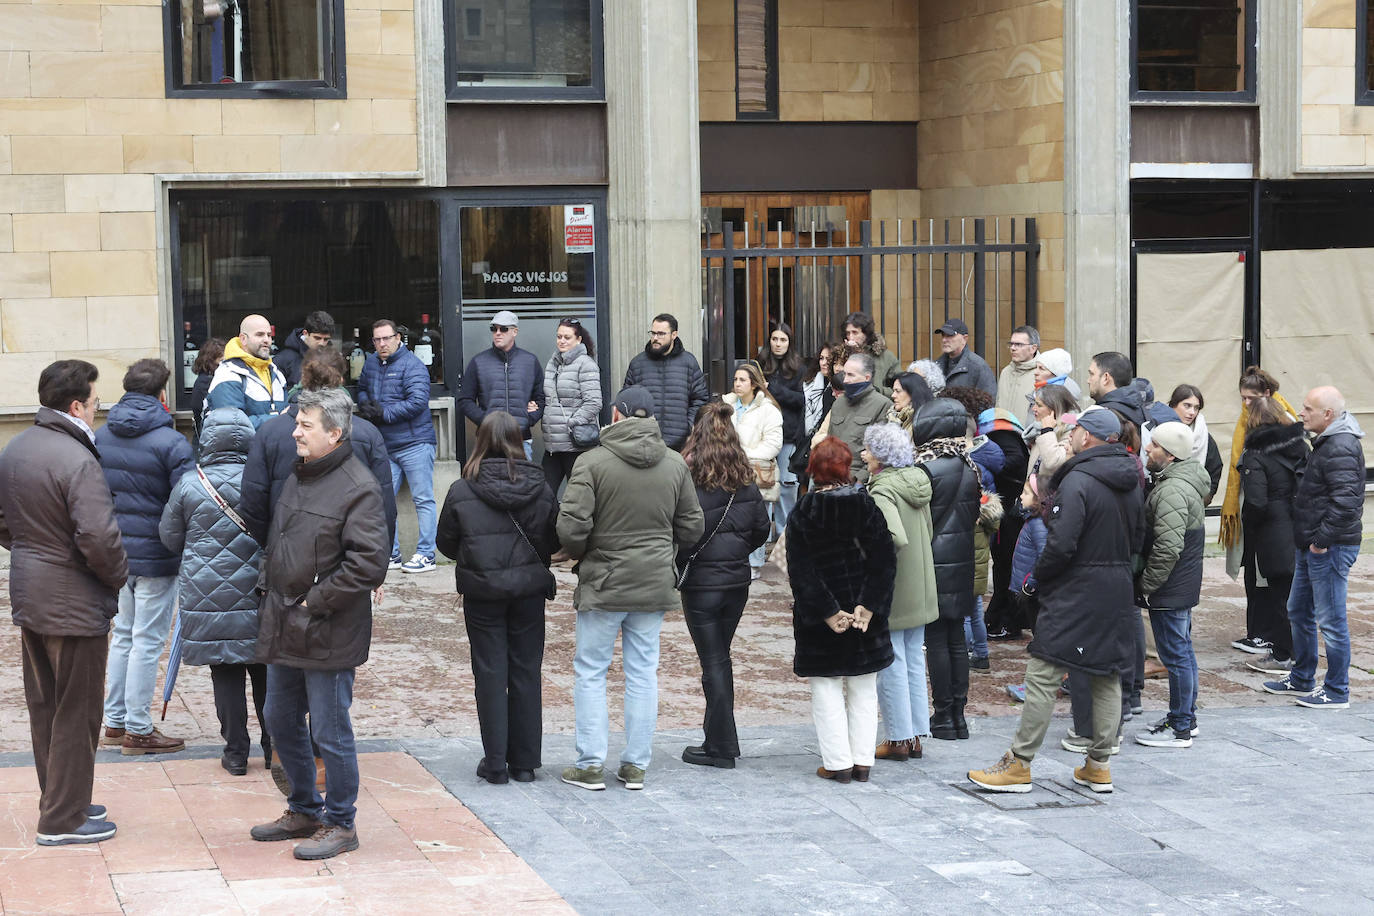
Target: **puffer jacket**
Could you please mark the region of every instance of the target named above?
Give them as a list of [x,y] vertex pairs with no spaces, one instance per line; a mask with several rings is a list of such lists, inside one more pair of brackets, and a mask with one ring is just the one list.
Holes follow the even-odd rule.
[[893,403],[875,387],[870,386],[855,401],[846,396],[837,397],[830,411],[828,422],[828,432],[848,445],[852,453],[851,473],[855,480],[861,484],[869,479],[867,466],[860,456],[865,432],[871,424],[885,422]]
[[694,423],[697,411],[710,397],[709,387],[695,357],[686,351],[681,339],[676,339],[667,353],[655,354],[649,345],[631,360],[622,387],[641,385],[649,391],[655,403],[655,417],[659,425],[663,441],[671,450],[681,450]]
[[1194,608],[1200,600],[1203,571],[1205,501],[1211,484],[1206,471],[1195,459],[1171,462],[1159,472],[1145,502],[1146,538],[1144,554],[1145,564],[1136,584],[1139,605],[1146,608],[1181,610]]
[[302,363],[309,350],[303,339],[304,327],[292,330],[282,343],[278,353],[273,356],[272,362],[281,372],[285,380],[285,387],[288,391],[300,383]]
[[1013,593],[1034,594],[1038,588],[1038,581],[1035,575],[1035,568],[1046,541],[1047,533],[1046,524],[1037,511],[1023,522],[1015,546],[1009,588]]
[[555,352],[546,365],[544,371],[544,411],[542,419],[542,433],[545,452],[570,452],[583,451],[572,443],[571,427],[592,424],[600,425],[600,413],[603,402],[599,367],[593,358],[587,355],[585,345],[579,343],[565,353]]
[[730,501],[730,493],[722,489],[706,490],[696,487],[696,494],[703,513],[703,536],[694,544],[679,550],[676,560],[676,570],[688,569],[680,590],[717,590],[750,586],[751,576],[748,555],[766,542],[770,528],[768,510],[756,485],[751,483],[736,492],[727,514],[726,508]]
[[[159,531],[163,546],[181,557],[179,585],[183,663],[194,665],[247,664],[255,661],[259,598],[256,589],[262,555],[258,542],[225,514],[206,490],[195,470],[182,476],[162,514]],[[243,469],[255,432],[246,415],[236,409],[211,410],[205,417],[199,463],[206,478],[228,505],[236,510],[240,503]]]
[[248,361],[251,357],[243,349],[238,337],[233,337],[227,342],[224,356],[212,377],[207,393],[203,410],[233,407],[243,411],[256,429],[287,405],[285,378],[279,369],[268,360],[265,364],[270,384],[265,384],[263,379]]
[[129,563],[129,574],[133,576],[166,577],[175,575],[180,565],[180,552],[170,552],[159,539],[158,528],[163,509],[179,479],[195,467],[191,446],[185,436],[175,430],[172,416],[156,396],[128,392],[109,411],[106,423],[95,435],[105,478],[114,499],[115,509]]
[[0,453],[0,545],[10,551],[9,594],[13,624],[44,635],[89,637],[105,635],[118,610],[117,596],[127,579],[128,565],[108,485],[100,471],[97,448],[85,432],[57,411],[40,406],[33,426],[17,434]]
[[443,553],[456,561],[455,578],[458,593],[476,600],[499,601],[548,594],[555,584],[548,562],[556,547],[556,502],[540,467],[525,460],[483,459],[475,479],[459,478],[449,489],[438,521],[436,544]]
[[263,592],[257,650],[257,661],[309,670],[340,670],[358,667],[368,659],[371,635],[371,592],[385,582],[390,551],[378,484],[369,470],[353,454],[345,441],[324,457],[297,464],[293,476],[285,484],[272,515],[270,533],[257,587]]
[[742,447],[751,462],[775,461],[785,441],[783,416],[777,406],[764,395],[756,393],[754,401],[743,411],[739,411],[739,398],[732,393],[724,396],[722,400],[734,410],[732,419]]
[[1364,433],[1349,412],[1344,412],[1312,442],[1312,451],[1302,471],[1294,503],[1303,510],[1295,514],[1294,543],[1300,551],[1313,546],[1323,549],[1336,545],[1357,545],[1361,543],[1365,479],[1365,461],[1361,444]]
[[1134,603],[1133,556],[1141,552],[1144,540],[1143,497],[1138,463],[1122,444],[1115,443],[1092,447],[1068,460],[1043,490],[1047,507],[1047,536],[1035,572],[1039,585],[1039,611],[1034,636],[1027,649],[1033,657],[1090,674],[1114,676],[1134,663],[1136,611]]
[[[532,427],[539,422],[545,407],[544,374],[533,354],[515,345],[507,352],[492,346],[477,353],[470,361],[462,376],[457,404],[464,415],[478,426],[487,414],[499,411],[509,413],[517,422],[525,439],[530,439]],[[536,409],[532,412],[527,408],[530,401],[536,402]]]
[[769,392],[777,402],[782,415],[783,425],[783,439],[785,444],[798,444],[804,434],[804,416],[806,408],[806,397],[803,387],[804,382],[801,373],[789,378],[779,369],[772,374],[766,377]]
[[374,351],[368,355],[358,381],[357,400],[360,405],[370,401],[379,405],[383,414],[376,424],[390,453],[394,453],[411,446],[422,444],[438,445],[429,408],[430,382],[428,368],[402,343],[384,363]]
[[915,467],[883,468],[871,478],[867,488],[884,517],[896,551],[896,569],[889,630],[903,630],[926,625],[938,618],[938,601],[932,551],[932,533],[930,513],[931,483],[926,473]]
[[1241,510],[1244,552],[1255,564],[1264,578],[1291,576],[1295,570],[1293,498],[1297,483],[1297,474],[1309,454],[1301,423],[1261,425],[1247,433],[1238,467],[1244,499]]
[[[814,490],[801,497],[786,523],[787,562],[793,599],[793,622],[795,643],[794,672],[798,677],[834,677],[866,675],[886,668],[893,662],[889,623],[896,571],[896,554],[886,520],[872,497],[860,487],[848,485],[829,490]],[[874,614],[865,633],[851,627],[837,634],[824,621],[840,611],[851,612],[861,604]]]
[[[948,454],[918,464],[929,475],[932,486],[931,512],[933,535],[932,547],[941,619],[956,619],[972,615],[974,608],[975,561],[975,528],[980,510],[979,474],[969,460]],[[967,412],[958,402],[944,398],[937,398],[918,409],[913,424],[913,439],[919,452],[923,446],[937,439],[963,439],[967,428]]]
[[659,612],[680,608],[672,562],[681,548],[698,542],[704,533],[702,513],[688,469],[681,456],[666,447],[655,419],[630,417],[603,428],[599,446],[584,453],[575,464],[563,496],[556,528],[563,548],[577,560],[578,585],[573,597],[576,610]]
[[[253,536],[263,544],[267,542],[269,523],[283,486],[293,475],[297,460],[293,435],[298,406],[292,405],[280,415],[271,419],[260,428],[249,450],[242,478],[242,492],[239,510]],[[397,512],[390,461],[386,445],[378,428],[362,417],[353,416],[348,440],[354,455],[370,469],[380,488],[388,539],[394,538]]]

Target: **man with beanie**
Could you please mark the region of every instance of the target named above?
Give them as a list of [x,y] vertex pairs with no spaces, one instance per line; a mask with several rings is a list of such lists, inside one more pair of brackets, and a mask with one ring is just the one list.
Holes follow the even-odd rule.
[[1045,547],[1036,566],[1040,607],[1025,676],[1026,697],[1020,723],[1011,747],[993,767],[968,772],[968,779],[983,789],[998,792],[1030,792],[1031,763],[1044,740],[1064,672],[1075,669],[1089,676],[1093,705],[1093,737],[1084,765],[1074,770],[1074,781],[1097,792],[1112,792],[1109,758],[1121,722],[1121,673],[1131,662],[1134,620],[1132,556],[1140,551],[1144,536],[1142,499],[1137,462],[1115,438],[1121,433],[1120,420],[1110,411],[1093,407],[1078,416],[1069,436],[1075,454],[1054,474],[1046,499],[1050,506]]
[[238,337],[228,340],[222,360],[212,378],[206,398],[204,410],[231,407],[244,411],[255,429],[286,406],[286,379],[271,359],[272,333],[268,320],[260,315],[249,315],[242,320]]
[[709,387],[696,358],[686,350],[678,335],[678,322],[675,316],[665,313],[656,316],[651,323],[650,338],[643,351],[631,360],[623,384],[623,388],[642,387],[653,400],[653,412],[666,445],[675,451],[681,450],[696,418],[697,411],[710,397]]
[[589,790],[604,790],[609,725],[605,683],[618,634],[621,638],[625,688],[624,711],[626,743],[616,777],[629,789],[643,789],[656,724],[659,636],[664,614],[680,607],[674,572],[677,552],[695,545],[704,531],[703,515],[689,471],[681,456],[666,447],[654,416],[654,399],[646,389],[634,386],[623,389],[612,402],[612,424],[602,430],[600,444],[578,458],[566,487],[557,522],[557,533],[564,549],[577,560],[575,677],[576,763],[563,770],[562,781]]
[[1192,432],[1183,422],[1164,422],[1154,429],[1152,441],[1145,448],[1148,468],[1155,482],[1145,502],[1146,538],[1143,570],[1136,580],[1136,605],[1147,609],[1159,657],[1169,675],[1169,715],[1135,737],[1138,744],[1151,747],[1190,748],[1197,725],[1195,711],[1199,672],[1191,640],[1191,612],[1200,599],[1203,571],[1205,501],[1210,488],[1210,479],[1205,469],[1192,456]]
[[[1335,387],[1325,386],[1308,391],[1299,414],[1305,430],[1315,438],[1294,497],[1295,570],[1288,606],[1294,650],[1292,671],[1280,680],[1263,683],[1266,692],[1293,696],[1299,705],[1310,708],[1345,709],[1349,704],[1350,645],[1346,604],[1348,574],[1360,551],[1366,468],[1361,443],[1364,433],[1346,409],[1345,399]],[[1318,688],[1316,680],[1318,630],[1325,645],[1327,667],[1324,684]]]
[[1025,417],[1026,406],[1035,389],[1035,371],[1039,354],[1040,334],[1034,326],[1023,325],[1014,329],[1009,338],[1008,345],[1011,359],[998,376],[996,401],[995,406],[1019,418]]
[[542,417],[545,401],[544,370],[535,355],[515,345],[519,330],[519,318],[513,311],[503,310],[496,313],[490,325],[492,346],[477,353],[469,362],[463,374],[457,403],[462,412],[477,427],[490,412],[506,412],[515,418],[521,430],[526,458],[532,460],[532,428]]
[[832,407],[828,420],[813,439],[813,443],[828,435],[837,437],[848,445],[853,456],[851,468],[855,481],[865,483],[869,476],[867,465],[861,457],[864,433],[873,422],[884,422],[893,403],[874,386],[876,361],[869,353],[856,352],[849,356],[843,366],[835,370],[835,376],[843,378],[843,397],[837,397]]

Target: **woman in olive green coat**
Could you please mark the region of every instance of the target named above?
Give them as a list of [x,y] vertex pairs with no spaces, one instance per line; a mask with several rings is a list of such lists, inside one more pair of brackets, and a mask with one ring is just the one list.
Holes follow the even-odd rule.
[[931,482],[925,471],[913,466],[913,439],[896,424],[872,424],[865,433],[863,456],[871,476],[867,489],[885,517],[897,552],[897,568],[889,627],[894,654],[893,664],[878,673],[879,701],[887,739],[876,748],[876,758],[902,761],[922,755],[920,736],[928,734],[930,717],[924,653],[924,629],[939,613],[932,551]]

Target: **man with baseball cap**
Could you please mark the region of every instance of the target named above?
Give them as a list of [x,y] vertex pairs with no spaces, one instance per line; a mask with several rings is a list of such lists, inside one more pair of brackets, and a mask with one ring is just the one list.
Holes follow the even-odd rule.
[[1074,771],[1074,781],[1097,792],[1112,792],[1109,758],[1121,722],[1121,672],[1129,664],[1134,644],[1132,555],[1139,552],[1144,538],[1143,511],[1138,464],[1122,444],[1112,441],[1120,432],[1120,420],[1108,410],[1091,408],[1078,416],[1069,435],[1074,454],[1053,476],[1046,499],[1050,506],[1045,547],[1036,566],[1040,606],[1025,677],[1026,697],[1020,723],[1011,747],[993,767],[968,772],[969,779],[983,789],[999,792],[1029,792],[1031,787],[1030,763],[1044,741],[1063,674],[1073,669],[1089,676],[1093,703],[1093,737],[1084,765]]
[[501,310],[494,315],[490,325],[493,346],[476,354],[469,362],[462,376],[457,404],[467,418],[476,426],[490,413],[500,411],[508,412],[515,418],[521,430],[527,459],[532,459],[532,427],[541,419],[545,402],[543,366],[533,354],[516,346],[520,320],[513,311]]
[[945,375],[945,387],[967,386],[979,388],[995,398],[997,394],[997,379],[993,371],[984,359],[968,347],[969,328],[965,322],[956,318],[950,318],[934,332],[942,336],[941,346],[942,354],[938,363]]
[[1151,441],[1145,448],[1148,468],[1155,482],[1145,502],[1146,536],[1145,567],[1136,580],[1136,604],[1148,611],[1159,657],[1168,673],[1170,694],[1169,715],[1135,737],[1138,744],[1152,747],[1189,748],[1197,725],[1195,710],[1198,681],[1197,664],[1191,640],[1191,612],[1200,599],[1203,571],[1205,501],[1210,490],[1210,478],[1203,466],[1192,457],[1192,430],[1181,422],[1165,422],[1154,428]]
[[601,430],[600,445],[579,456],[568,481],[557,521],[557,532],[564,550],[577,560],[575,677],[576,763],[563,770],[562,781],[589,790],[604,790],[609,723],[606,696],[606,675],[612,660],[617,634],[622,637],[622,664],[625,680],[624,710],[626,743],[616,777],[629,789],[643,789],[656,724],[659,635],[664,614],[681,606],[675,584],[674,559],[679,551],[697,543],[704,531],[703,515],[688,468],[681,456],[665,445],[655,413],[655,399],[645,387],[628,386],[612,399],[611,425]]

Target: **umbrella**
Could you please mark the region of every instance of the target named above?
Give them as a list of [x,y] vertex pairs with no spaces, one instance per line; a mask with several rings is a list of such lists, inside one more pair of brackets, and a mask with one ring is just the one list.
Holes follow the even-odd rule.
[[182,652],[182,638],[179,611],[175,619],[164,684],[161,719],[165,721],[166,712],[173,692],[180,665]]

